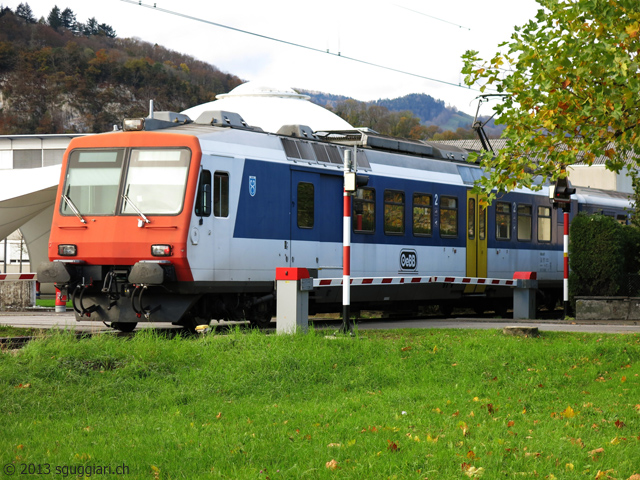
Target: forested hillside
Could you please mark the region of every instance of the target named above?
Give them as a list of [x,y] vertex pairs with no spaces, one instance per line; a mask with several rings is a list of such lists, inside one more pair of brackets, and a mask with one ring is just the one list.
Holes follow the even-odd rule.
[[75,16],[69,9],[61,10],[56,7],[38,22],[27,4],[21,4],[14,12],[7,8],[0,9],[0,134],[100,132],[110,130],[126,116],[147,116],[149,99],[154,99],[158,110],[180,111],[192,106],[213,100],[216,94],[227,92],[242,82],[238,77],[221,72],[213,66],[183,54],[136,39],[120,39],[110,25],[101,24],[94,18],[84,23],[76,21]]
[[[214,100],[217,94],[227,92],[243,82],[237,76],[222,72],[215,67],[186,55],[134,38],[118,38],[114,28],[92,17],[81,23],[69,8],[61,9],[55,6],[38,20],[27,3],[22,3],[14,10],[0,6],[0,134],[94,133],[112,130],[114,125],[120,125],[124,117],[147,116],[149,100],[153,99],[157,110],[181,111],[189,107]],[[371,128],[383,134],[421,140],[473,139],[476,134],[470,129],[473,118],[426,94],[414,94],[395,99],[360,102],[346,97],[317,92],[300,91],[311,96],[312,101],[330,109],[354,126]],[[500,134],[499,130],[488,133]]]
[[[301,90],[301,92],[310,96],[312,101],[335,112],[354,126],[371,128],[383,134],[422,140],[436,140],[472,139],[477,137],[472,129],[473,117],[465,113],[459,111],[454,107],[447,107],[443,101],[434,98],[426,94],[411,94],[393,99],[380,99],[375,101],[365,102],[358,101],[348,97],[312,91]],[[485,129],[491,138],[499,138],[502,128],[490,121]]]

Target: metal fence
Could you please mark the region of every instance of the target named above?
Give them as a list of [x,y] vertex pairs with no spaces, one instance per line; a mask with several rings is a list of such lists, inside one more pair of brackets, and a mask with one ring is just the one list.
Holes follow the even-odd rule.
[[628,296],[633,297],[640,297],[640,274],[628,274],[627,284],[628,292]]

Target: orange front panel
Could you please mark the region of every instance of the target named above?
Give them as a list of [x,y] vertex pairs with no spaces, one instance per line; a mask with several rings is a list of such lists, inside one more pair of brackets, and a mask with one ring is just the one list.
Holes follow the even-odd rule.
[[[168,259],[175,265],[178,279],[182,281],[191,281],[192,277],[186,255],[186,247],[190,221],[198,178],[201,156],[199,141],[195,136],[168,133],[146,132],[126,132],[83,137],[72,140],[65,154],[62,172],[54,214],[49,245],[49,256],[51,260],[70,258],[58,256],[58,244],[73,244],[78,246],[77,258],[91,265],[131,265],[141,260]],[[188,147],[191,151],[191,158],[187,180],[186,195],[182,211],[176,215],[148,215],[150,223],[138,227],[140,217],[136,215],[100,216],[82,215],[87,224],[82,223],[78,217],[60,214],[60,204],[69,152],[78,148],[113,148],[117,147]],[[173,253],[171,257],[152,257],[150,246],[154,244],[171,244]]]

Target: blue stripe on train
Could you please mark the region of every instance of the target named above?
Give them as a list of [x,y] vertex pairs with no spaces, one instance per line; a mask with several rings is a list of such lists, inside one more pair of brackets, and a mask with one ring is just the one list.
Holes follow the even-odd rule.
[[[342,243],[342,190],[343,186],[342,172],[336,170],[329,172],[307,167],[252,160],[247,159],[245,163],[237,209],[234,237],[239,238],[319,241]],[[406,179],[370,175],[368,186],[375,189],[376,224],[374,234],[352,234],[352,243],[389,244],[412,246],[419,245],[461,247],[466,246],[466,186],[440,184]],[[495,240],[496,225],[495,204],[489,208],[487,220],[488,248],[562,250],[562,224],[552,219],[552,243],[537,241],[537,206],[550,207],[547,197],[520,193],[511,193],[498,200],[509,202],[511,206],[511,239],[507,241]],[[458,198],[458,238],[441,238],[438,223],[434,222],[432,237],[417,237],[412,234],[412,201],[414,193],[425,193],[441,200],[442,196],[453,196]],[[384,189],[405,191],[405,235],[384,235]],[[316,194],[315,203],[315,221],[312,229],[301,229],[297,227],[295,215],[296,185],[292,185],[292,174],[295,182],[302,181],[313,183]],[[532,206],[532,241],[517,241],[517,204],[527,204]],[[434,206],[433,219],[441,219],[441,213]],[[254,182],[255,190],[249,187]]]

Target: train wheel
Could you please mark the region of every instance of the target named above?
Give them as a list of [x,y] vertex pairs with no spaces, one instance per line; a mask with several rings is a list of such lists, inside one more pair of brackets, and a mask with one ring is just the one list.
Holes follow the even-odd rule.
[[209,325],[210,321],[207,320],[201,317],[193,316],[188,316],[188,317],[180,321],[179,325],[181,325],[184,329],[190,333],[196,333],[196,328],[200,325]]
[[439,307],[441,314],[445,317],[451,317],[453,310],[453,305],[449,303],[444,303],[439,305]]
[[508,314],[509,303],[504,301],[497,301],[495,305],[494,306],[494,311],[497,317],[506,318],[512,316]]
[[247,314],[247,318],[250,322],[252,326],[262,329],[270,328],[273,314],[272,302],[264,302],[253,307],[248,310]]
[[137,322],[111,322],[111,327],[122,332],[131,332],[136,328],[137,324]]

